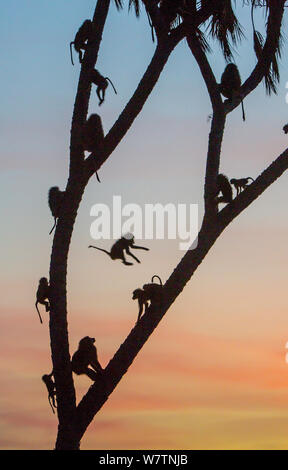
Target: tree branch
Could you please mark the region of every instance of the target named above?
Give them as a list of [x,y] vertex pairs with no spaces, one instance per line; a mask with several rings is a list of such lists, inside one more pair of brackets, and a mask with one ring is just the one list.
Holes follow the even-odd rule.
[[213,110],[213,115],[209,137],[205,181],[204,195],[205,205],[205,219],[211,223],[213,219],[217,216],[217,206],[215,203],[215,199],[217,180],[219,169],[221,149],[225,125],[225,113],[219,87],[206,55],[203,50],[196,35],[189,35],[187,38],[188,45],[197,62],[206,85],[210,98]]
[[168,42],[157,45],[154,55],[136,90],[117,120],[104,139],[103,151],[96,156],[92,153],[86,160],[86,167],[89,177],[102,166],[123,138],[141,111],[147,99],[153,90],[168,59],[171,53],[178,43],[184,36]]
[[286,149],[247,189],[221,211],[214,223],[209,225],[204,222],[199,233],[197,248],[188,250],[163,287],[164,291],[164,301],[161,309],[157,311],[151,306],[133,329],[113,357],[101,375],[97,379],[77,406],[76,417],[76,430],[79,441],[96,414],[100,410],[124,375],[145,343],[173,303],[182,291],[215,242],[226,226],[272,184],[288,167],[288,149]]
[[224,104],[226,113],[229,113],[237,107],[245,97],[251,93],[260,83],[269,69],[273,58],[277,49],[279,36],[280,36],[285,5],[285,0],[271,0],[271,4],[269,14],[267,25],[267,34],[266,39],[261,56],[251,74],[242,86],[241,89],[241,100],[240,98],[233,101],[226,100]]
[[103,31],[109,8],[110,0],[98,0],[93,20],[94,24],[94,32],[84,57],[80,74],[72,121],[70,152],[70,171],[60,215],[57,224],[53,241],[50,264],[50,320],[49,324],[52,361],[57,393],[57,410],[59,422],[58,433],[56,444],[56,448],[69,449],[77,447],[74,430],[76,405],[75,391],[70,360],[67,318],[67,297],[66,284],[68,253],[77,212],[86,185],[88,181],[84,172],[84,155],[81,141],[83,124],[86,119],[91,88],[89,72],[96,62]]
[[84,155],[82,143],[82,130],[86,120],[87,116],[91,91],[91,79],[90,75],[91,71],[95,66],[97,60],[103,32],[109,10],[110,0],[98,0],[95,9],[93,17],[93,33],[91,38],[88,43],[83,60],[80,73],[72,120],[70,150],[70,176],[72,176],[79,173],[79,166],[84,160]]
[[187,37],[187,42],[189,47],[197,62],[202,75],[206,85],[210,98],[214,114],[215,113],[224,112],[223,108],[223,104],[218,84],[216,80],[215,76],[209,63],[207,57],[202,48],[196,35],[189,34]]
[[222,231],[241,213],[253,202],[273,183],[288,169],[288,147],[270,166],[261,173],[255,181],[251,184],[237,197],[229,204],[223,208],[221,212],[218,213],[219,222]]
[[[131,331],[129,335],[110,361],[103,373],[98,378],[85,395],[77,406],[76,417],[76,428],[79,441],[97,412],[100,410],[124,375],[143,346],[155,329],[176,298],[180,293],[217,238],[216,233],[211,231],[209,237],[206,230],[206,238],[200,230],[199,239],[200,242],[195,250],[187,252],[163,288],[165,300],[161,309],[157,311],[150,306],[144,315]],[[190,269],[186,270],[186,266],[188,259]]]
[[[136,90],[117,120],[104,139],[104,143],[103,150],[96,155],[90,154],[86,161],[86,170],[90,178],[96,171],[100,169],[102,165],[109,157],[127,132],[142,109],[147,99],[151,93],[158,80],[163,69],[171,53],[179,42],[187,35],[187,26],[183,23],[169,33],[171,34],[165,37],[165,42],[162,37],[160,42],[157,46],[155,52],[151,61]],[[206,6],[197,11],[195,18],[195,25],[198,26],[207,20],[213,11],[211,7]]]

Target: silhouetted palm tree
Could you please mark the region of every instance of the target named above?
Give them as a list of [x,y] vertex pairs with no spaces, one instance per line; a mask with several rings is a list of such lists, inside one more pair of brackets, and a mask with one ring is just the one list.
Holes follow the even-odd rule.
[[[246,8],[251,8],[252,19],[254,10],[264,7],[266,15],[265,26],[266,33],[264,38],[254,27],[254,47],[257,63],[234,100],[222,100],[217,82],[207,58],[207,52],[218,42],[227,61],[233,60],[233,52],[245,34],[234,12],[234,2],[227,0],[161,0],[129,0],[127,8],[134,8],[137,17],[144,7],[148,14],[155,34],[156,47],[151,61],[131,98],[97,150],[85,159],[81,142],[82,130],[87,118],[91,86],[91,72],[97,61],[100,43],[111,0],[98,0],[93,17],[93,35],[89,40],[82,64],[72,120],[69,175],[62,207],[54,235],[50,267],[50,286],[51,294],[50,329],[53,370],[56,384],[59,424],[56,449],[78,449],[83,435],[89,424],[113,391],[146,341],[187,283],[214,243],[226,227],[288,168],[288,150],[284,151],[250,186],[219,212],[215,199],[219,169],[221,147],[226,119],[245,97],[264,79],[268,93],[276,92],[279,79],[278,63],[282,42],[281,30],[285,4],[285,0],[250,1],[236,2]],[[70,359],[67,324],[67,303],[66,282],[69,247],[77,212],[88,181],[114,151],[140,112],[154,87],[170,55],[178,44],[185,38],[192,53],[198,64],[209,94],[213,111],[209,139],[204,192],[205,212],[196,248],[187,252],[164,285],[164,302],[157,309],[151,306],[129,334],[117,352],[77,406]],[[114,0],[119,11],[127,4],[122,0]]]

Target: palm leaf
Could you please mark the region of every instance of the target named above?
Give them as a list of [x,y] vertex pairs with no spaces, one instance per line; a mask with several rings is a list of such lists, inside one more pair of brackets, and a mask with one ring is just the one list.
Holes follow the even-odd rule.
[[172,29],[177,27],[181,23],[182,19],[180,15],[177,12],[176,18],[171,22],[170,26]]
[[[272,93],[277,94],[277,86],[280,80],[279,67],[278,61],[281,57],[281,51],[283,43],[283,37],[280,31],[275,53],[272,59],[271,64],[268,71],[264,74],[264,83],[267,95],[271,95]],[[257,59],[259,60],[262,54],[264,45],[264,39],[260,32],[256,31],[255,27],[254,18],[254,9],[257,5],[256,0],[252,0],[251,5],[251,15],[253,31],[253,35],[254,49]],[[273,1],[267,0],[266,9],[266,13],[272,5]]]
[[191,25],[191,28],[188,33],[187,36],[191,35],[193,38],[197,39],[198,42],[201,49],[204,53],[209,53],[211,52],[211,48],[206,38],[204,33],[197,27],[196,29],[195,26]]
[[[139,0],[129,0],[129,4],[128,9],[129,12],[131,8],[134,7],[136,17],[139,17],[140,15],[140,4]],[[119,0],[121,1],[123,0]]]
[[209,53],[211,52],[211,48],[209,44],[206,39],[205,35],[198,27],[195,32],[196,38],[198,39],[199,43],[200,46],[204,53]]
[[241,41],[244,36],[241,26],[238,21],[237,17],[235,15],[232,7],[231,0],[221,0],[217,1],[213,0],[214,8],[214,13],[211,20],[209,25],[210,31],[211,36],[215,39],[219,41],[222,51],[226,60],[230,60],[233,56],[230,41],[234,45]]
[[123,5],[122,0],[114,0],[115,2],[115,3],[117,10],[119,10],[123,8]]

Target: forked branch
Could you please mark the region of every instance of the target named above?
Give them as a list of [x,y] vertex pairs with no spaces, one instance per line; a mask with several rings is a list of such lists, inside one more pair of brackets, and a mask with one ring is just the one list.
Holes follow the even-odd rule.
[[[168,59],[171,53],[178,44],[183,40],[187,33],[187,29],[184,23],[178,27],[168,36],[157,45],[155,52],[151,61],[139,84],[130,100],[104,139],[103,151],[98,153],[96,158],[92,153],[86,160],[86,167],[88,174],[88,178],[94,174],[95,170],[99,170],[102,165],[109,157],[125,135],[141,111],[145,103],[153,90]],[[206,6],[196,12],[195,19],[196,28],[207,20],[213,10],[211,6]]]

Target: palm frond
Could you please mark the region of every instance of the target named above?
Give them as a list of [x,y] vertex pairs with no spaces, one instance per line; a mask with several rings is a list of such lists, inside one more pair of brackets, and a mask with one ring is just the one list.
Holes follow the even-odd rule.
[[198,28],[196,28],[195,33],[195,35],[198,40],[200,46],[203,52],[208,53],[212,52],[211,51],[211,48],[206,38],[204,33]]
[[136,17],[139,17],[140,15],[140,4],[139,0],[129,0],[129,4],[128,9],[129,12],[131,8],[134,7]]
[[[264,83],[267,95],[271,95],[272,93],[277,94],[277,86],[280,80],[279,67],[278,61],[281,57],[281,53],[283,42],[283,37],[280,31],[275,53],[272,59],[271,64],[269,70],[265,73],[264,78]],[[261,33],[256,30],[254,20],[254,10],[258,3],[252,0],[251,5],[251,15],[253,31],[253,37],[254,49],[256,56],[258,60],[260,59],[263,51],[264,43],[264,39]],[[266,13],[271,6],[274,0],[267,0],[266,9]]]
[[114,0],[116,8],[118,9],[116,10],[119,10],[123,8],[123,5],[122,0]]
[[244,36],[240,23],[235,15],[232,7],[231,0],[220,0],[216,2],[214,0],[214,13],[211,20],[209,25],[210,31],[211,36],[215,39],[219,41],[223,53],[226,60],[231,60],[233,55],[230,42],[234,45],[241,41]]
[[257,58],[259,59],[262,53],[264,43],[264,39],[260,32],[259,32],[255,30],[253,32],[253,40],[254,50]]
[[180,16],[177,12],[176,18],[172,21],[170,25],[171,29],[176,28],[182,21],[182,19],[181,14]]

